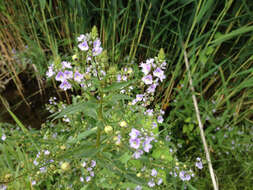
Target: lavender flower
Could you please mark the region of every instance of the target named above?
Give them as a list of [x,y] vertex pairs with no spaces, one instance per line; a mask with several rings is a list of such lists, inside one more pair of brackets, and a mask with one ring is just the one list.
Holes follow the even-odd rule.
[[62,69],[66,69],[65,68],[71,69],[72,67],[70,62],[64,61],[62,63],[61,61],[62,67]]
[[80,181],[83,182],[84,182],[84,178],[82,177],[80,177]]
[[119,73],[117,76],[117,82],[120,82],[121,80],[121,75]]
[[91,167],[95,167],[96,165],[96,161],[95,160],[91,160]]
[[167,64],[165,61],[161,64],[162,68],[166,66]]
[[132,128],[131,133],[130,131],[129,135],[132,139],[136,139],[140,134],[140,131],[139,131],[134,128]]
[[197,159],[198,162],[195,163],[195,165],[197,168],[201,170],[202,168],[203,170],[203,162],[202,164],[201,159]]
[[142,150],[138,150],[134,152],[136,153],[133,154],[133,156],[135,159],[139,159],[144,152]]
[[86,36],[83,34],[81,34],[78,38],[77,36],[77,41],[80,42],[86,39]]
[[162,115],[158,116],[157,121],[159,123],[163,123],[163,119],[164,120],[162,116],[160,116]]
[[158,84],[155,83],[155,84],[150,85],[148,89],[147,88],[147,93],[154,93],[156,88]]
[[95,176],[93,171],[91,171],[90,174],[91,177],[94,177]]
[[152,147],[152,145],[150,144],[153,139],[152,137],[150,138],[151,137],[147,137],[143,143],[143,149],[145,152],[149,152]]
[[46,74],[48,78],[52,77],[55,73],[53,70],[53,65],[52,65],[48,67],[48,72],[47,70]]
[[158,173],[157,173],[156,169],[152,169],[151,172],[151,176],[156,177]]
[[74,75],[74,79],[75,81],[80,83],[82,80],[83,79],[83,75],[81,74],[77,71],[76,71]]
[[86,166],[86,162],[85,161],[81,164],[83,168],[84,167]]
[[146,62],[146,63],[151,64],[155,63],[154,62],[154,58],[149,58],[151,59],[147,59]]
[[139,101],[141,101],[143,99],[144,95],[142,94],[137,94],[136,96],[136,100]]
[[156,122],[153,122],[152,125],[152,129],[156,128],[158,126]]
[[127,77],[124,75],[123,74],[122,79],[123,81],[127,81]]
[[89,182],[91,179],[91,177],[89,176],[86,177],[86,182]]
[[142,190],[142,187],[138,185],[135,187],[135,190]]
[[142,81],[147,85],[148,85],[152,84],[153,80],[152,82],[152,75],[150,74],[151,75],[147,75],[142,78]]
[[55,78],[56,81],[59,81],[64,82],[66,79],[65,74],[61,71],[59,71]]
[[0,190],[7,190],[7,186],[2,184],[0,186]]
[[138,149],[140,146],[140,139],[136,138],[137,139],[132,139],[132,138],[129,140],[130,146],[131,147],[135,149]]
[[180,171],[179,176],[180,177],[182,181],[189,181],[191,178],[191,176],[184,171]]
[[163,183],[163,179],[161,178],[160,177],[157,183],[157,185],[159,185]]
[[4,141],[6,140],[6,135],[4,134],[3,133],[1,138],[3,142]]
[[41,173],[45,173],[47,170],[47,168],[45,167],[41,167],[40,170]]
[[135,99],[130,103],[133,105],[135,105],[138,101]]
[[139,66],[142,67],[142,72],[146,75],[150,72],[151,68],[151,64],[147,63],[145,64],[143,63]]
[[153,109],[148,109],[147,108],[146,113],[148,116],[152,116],[153,114]]
[[155,186],[155,182],[153,180],[152,178],[152,180],[148,182],[148,186],[150,187],[154,187]]
[[96,39],[93,44],[93,48],[92,53],[93,51],[93,56],[96,56],[100,54],[101,53],[102,53],[103,48],[99,45],[101,45],[101,41],[98,39]]
[[33,164],[36,166],[39,164],[36,159],[33,161]]
[[31,184],[32,184],[32,186],[36,185],[36,181],[34,179]]
[[63,81],[60,85],[59,87],[65,91],[69,89],[71,89],[71,84],[66,81]]
[[79,49],[81,49],[83,51],[87,51],[89,48],[87,41],[84,41],[78,45]]
[[160,68],[158,67],[153,73],[153,75],[159,78],[162,83],[163,79],[165,79],[166,78],[164,74],[164,71]]
[[101,45],[101,41],[98,39],[96,39],[93,43],[93,47],[100,47]]
[[66,70],[64,71],[65,79],[72,79],[73,77],[73,72],[68,70]]

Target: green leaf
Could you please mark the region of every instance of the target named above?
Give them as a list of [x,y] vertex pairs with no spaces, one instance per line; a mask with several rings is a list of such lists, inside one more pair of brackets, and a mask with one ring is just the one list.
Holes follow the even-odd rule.
[[124,188],[131,188],[132,189],[133,188],[134,189],[137,185],[134,183],[127,182],[120,185],[122,186],[119,187]]
[[130,80],[132,81],[122,82],[117,82],[113,83],[109,86],[104,88],[104,89],[101,90],[104,92],[108,92],[113,91],[120,90],[128,86],[134,82],[136,81],[134,80]]
[[240,35],[244,34],[248,32],[253,31],[253,26],[242,26],[244,27],[240,27],[239,29],[234,30],[231,32],[226,34],[222,34],[217,37],[218,38],[211,42],[211,43],[216,45],[221,44],[221,43],[237,36]]
[[187,123],[190,123],[191,121],[191,117],[189,117],[185,119],[186,124]]
[[91,101],[84,102],[74,105],[70,105],[65,108],[65,109],[58,113],[56,113],[50,116],[50,117],[54,117],[54,120],[64,117],[65,115],[74,114],[81,112],[83,112],[85,116],[86,115],[93,118],[93,119],[97,119],[97,110],[98,106],[97,102],[93,101],[89,100]]
[[111,101],[115,102],[121,100],[131,100],[132,98],[127,95],[121,94],[111,94],[113,95],[106,96],[104,99],[104,101]]
[[137,169],[141,169],[143,166],[142,162],[140,161],[142,160],[131,160],[129,161],[133,166],[134,167]]
[[40,5],[43,10],[45,9],[46,4],[46,0],[40,0],[39,3],[40,1]]
[[214,50],[215,49],[211,46],[209,46],[206,51],[206,55],[211,55]]
[[144,185],[145,181],[133,174],[126,174],[126,179],[127,179],[139,185]]
[[158,147],[153,151],[152,156],[156,159],[163,159],[167,161],[171,161],[173,160],[173,156],[171,155],[170,150],[168,147]]
[[95,133],[96,133],[97,129],[97,127],[95,127],[93,128],[81,133],[75,138],[68,140],[67,143],[73,144],[77,142],[78,141],[82,140]]
[[79,190],[88,190],[88,185],[84,185],[86,186],[84,186]]
[[126,152],[118,159],[122,162],[120,163],[126,164],[131,158],[131,154],[130,156],[128,152]]

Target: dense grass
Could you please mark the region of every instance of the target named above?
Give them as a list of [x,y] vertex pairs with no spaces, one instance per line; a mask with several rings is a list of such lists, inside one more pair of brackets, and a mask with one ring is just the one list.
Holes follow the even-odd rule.
[[[32,77],[36,77],[42,89],[42,81],[50,61],[55,61],[75,52],[76,39],[77,35],[88,32],[94,24],[98,27],[103,46],[107,50],[111,65],[128,65],[133,61],[138,63],[149,57],[156,55],[160,48],[164,48],[169,63],[166,73],[167,79],[157,93],[153,105],[161,101],[167,117],[165,127],[172,128],[175,142],[182,145],[179,158],[192,157],[199,154],[200,144],[194,109],[188,84],[188,79],[183,57],[183,45],[186,47],[202,118],[211,153],[212,158],[220,189],[250,189],[252,185],[252,148],[251,144],[252,122],[253,93],[252,89],[253,79],[252,75],[253,53],[253,2],[244,0],[240,1],[233,0],[221,1],[208,0],[136,1],[107,1],[103,0],[89,1],[70,0],[66,1],[24,1],[18,0],[14,2],[2,0],[0,16],[1,20],[0,34],[1,60],[0,67],[4,68],[0,76],[4,79],[9,78],[14,81],[21,96],[26,101],[23,92],[22,82],[19,78],[20,73],[26,72],[22,64],[16,64],[17,60],[13,59],[13,48],[20,52],[20,59],[26,57],[31,61],[25,67],[32,71]],[[203,179],[196,184],[196,189],[212,189],[211,182],[207,169],[203,175]],[[28,51],[24,48],[28,45]],[[235,144],[230,144],[234,140]]]

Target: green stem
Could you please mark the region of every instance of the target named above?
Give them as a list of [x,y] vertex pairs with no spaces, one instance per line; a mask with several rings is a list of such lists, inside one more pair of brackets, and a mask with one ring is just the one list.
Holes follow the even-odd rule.
[[[98,113],[98,118],[100,122],[101,120],[101,123],[104,123],[103,112],[102,106],[103,104],[103,94],[104,93],[100,92],[100,107]],[[101,127],[98,127],[97,133],[96,146],[97,147],[99,147],[100,143],[101,133]]]

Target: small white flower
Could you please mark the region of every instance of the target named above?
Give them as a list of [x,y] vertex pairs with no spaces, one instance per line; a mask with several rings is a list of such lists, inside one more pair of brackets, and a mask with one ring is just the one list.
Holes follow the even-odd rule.
[[6,140],[6,135],[4,134],[3,133],[1,138],[3,142],[4,141]]
[[86,162],[85,161],[81,164],[83,168],[84,167],[86,166]]

